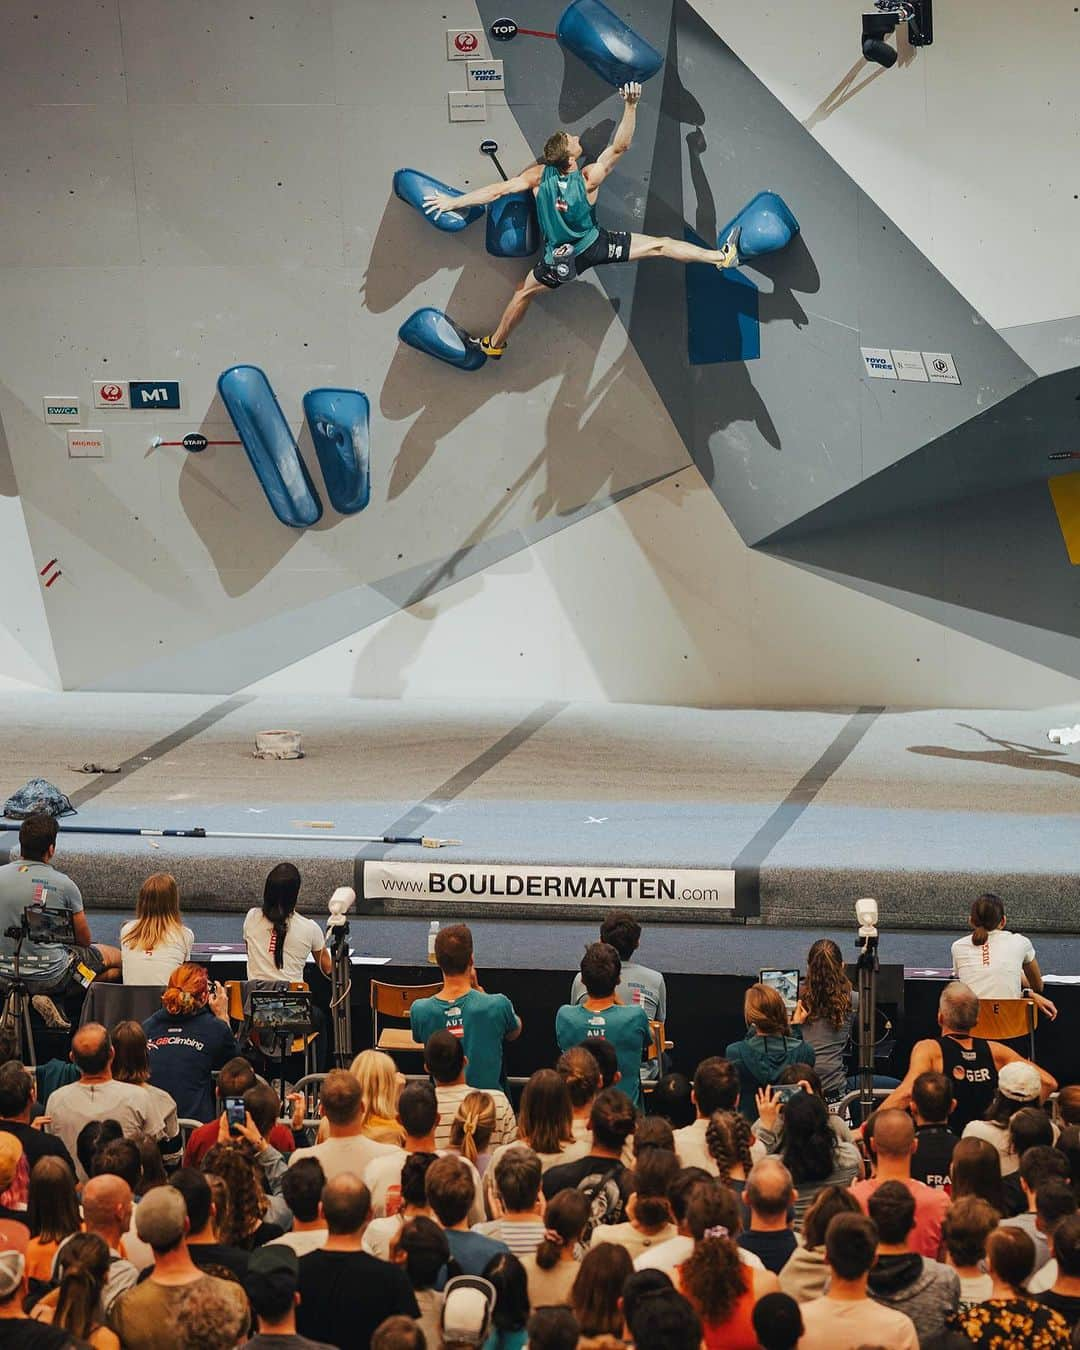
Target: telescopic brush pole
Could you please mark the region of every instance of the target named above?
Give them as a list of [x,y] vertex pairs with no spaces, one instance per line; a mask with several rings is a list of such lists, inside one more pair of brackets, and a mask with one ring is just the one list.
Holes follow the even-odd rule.
[[[80,834],[112,836],[207,839],[253,839],[283,841],[333,840],[344,843],[379,843],[389,845],[413,845],[431,849],[460,845],[461,840],[424,836],[341,834],[325,834],[283,833],[240,831],[212,831],[202,827],[180,828],[123,827],[113,826],[69,825],[58,822],[60,831],[66,834]],[[18,830],[21,821],[0,820],[0,830]]]

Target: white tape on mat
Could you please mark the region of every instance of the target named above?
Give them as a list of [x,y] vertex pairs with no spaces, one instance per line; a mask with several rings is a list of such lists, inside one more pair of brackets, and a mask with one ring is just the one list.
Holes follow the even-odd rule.
[[363,893],[365,900],[453,900],[464,903],[502,903],[521,899],[536,907],[580,901],[631,908],[681,908],[692,906],[733,910],[735,906],[735,872],[730,869],[627,868],[574,866],[408,862],[392,860],[363,860]]

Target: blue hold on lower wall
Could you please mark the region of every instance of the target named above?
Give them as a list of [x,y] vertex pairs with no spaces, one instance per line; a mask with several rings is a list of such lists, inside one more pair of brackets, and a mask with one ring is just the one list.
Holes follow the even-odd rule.
[[370,497],[370,472],[369,401],[365,395],[355,390],[332,388],[319,388],[308,391],[302,398],[305,416],[328,495],[335,510],[344,515],[357,513],[367,507]]
[[224,371],[217,381],[219,392],[255,473],[277,518],[285,525],[298,528],[314,525],[322,516],[322,505],[288,424],[266,375],[259,367],[238,364]]
[[[760,355],[759,292],[753,281],[735,269],[721,270],[707,263],[690,263],[685,267],[688,355],[691,366],[758,359]],[[683,234],[687,241],[706,248],[711,246],[688,227]]]

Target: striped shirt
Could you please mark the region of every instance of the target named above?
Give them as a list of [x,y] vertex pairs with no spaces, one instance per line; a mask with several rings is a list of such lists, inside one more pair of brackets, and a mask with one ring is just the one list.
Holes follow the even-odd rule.
[[545,1229],[544,1220],[538,1216],[530,1216],[526,1219],[519,1220],[497,1219],[476,1225],[474,1230],[506,1245],[515,1256],[534,1255],[538,1245],[543,1240]]
[[[435,1143],[438,1150],[447,1149],[450,1144],[450,1129],[461,1104],[467,1096],[478,1090],[465,1083],[450,1085],[435,1085],[439,1117],[435,1130]],[[483,1089],[494,1103],[496,1118],[495,1128],[490,1141],[490,1148],[517,1140],[517,1123],[513,1109],[504,1093],[496,1089]]]

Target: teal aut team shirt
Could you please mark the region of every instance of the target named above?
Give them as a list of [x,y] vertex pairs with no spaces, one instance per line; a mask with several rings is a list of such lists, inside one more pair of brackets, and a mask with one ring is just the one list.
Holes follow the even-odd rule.
[[536,196],[537,215],[545,241],[544,261],[550,264],[553,260],[555,249],[568,244],[576,257],[597,240],[599,233],[587,195],[587,187],[580,169],[564,174],[552,165],[546,165]]
[[518,1019],[511,1001],[504,995],[471,990],[452,1002],[435,996],[415,1001],[410,1011],[410,1024],[413,1037],[422,1046],[434,1032],[445,1030],[462,1040],[467,1063],[466,1080],[469,1086],[478,1089],[498,1089],[502,1087],[504,1039],[517,1028]]
[[558,1010],[556,1018],[556,1038],[561,1052],[565,1052],[591,1038],[605,1038],[616,1051],[621,1078],[615,1086],[627,1094],[637,1107],[641,1101],[640,1065],[651,1039],[649,1020],[642,1006],[615,1004],[598,1013],[580,1005],[565,1005]]

